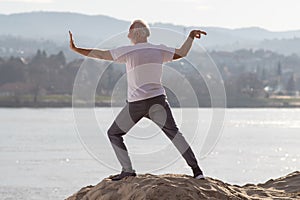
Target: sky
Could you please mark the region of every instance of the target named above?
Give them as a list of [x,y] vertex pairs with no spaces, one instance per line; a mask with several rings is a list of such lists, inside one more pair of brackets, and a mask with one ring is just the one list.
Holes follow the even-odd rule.
[[208,26],[229,28],[260,27],[272,31],[277,31],[300,30],[300,14],[299,10],[300,6],[300,0],[217,0],[0,0],[0,14],[8,14],[24,12],[39,11],[61,11],[74,12],[91,15],[105,15],[124,20],[131,21],[135,19],[142,19],[150,23],[157,22],[171,23],[177,25],[196,26],[201,27]]

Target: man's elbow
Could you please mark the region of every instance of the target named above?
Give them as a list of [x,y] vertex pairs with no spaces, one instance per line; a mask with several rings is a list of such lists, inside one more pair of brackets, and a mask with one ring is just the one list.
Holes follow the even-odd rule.
[[92,56],[92,57],[104,60],[113,60],[111,53],[107,50],[94,50]]
[[173,60],[176,60],[182,58],[181,56],[175,53],[173,56]]
[[181,52],[181,57],[186,57],[187,56],[187,52],[183,52],[182,54]]
[[175,53],[173,57],[173,59],[179,59],[187,56],[187,52],[183,52],[183,51],[178,50],[176,51],[175,52]]

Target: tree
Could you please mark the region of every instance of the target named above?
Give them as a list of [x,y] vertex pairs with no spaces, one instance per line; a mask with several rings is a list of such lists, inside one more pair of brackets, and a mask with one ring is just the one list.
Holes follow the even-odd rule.
[[279,75],[279,78],[282,74],[282,68],[281,63],[279,60],[277,67],[277,73],[276,73],[278,77]]
[[49,77],[47,71],[47,65],[48,59],[47,55],[45,51],[41,52],[41,50],[38,50],[36,54],[28,65],[29,65],[28,69],[29,68],[28,72],[29,80],[28,80],[33,86],[32,93],[34,96],[34,100],[33,98],[34,104],[36,104],[38,100],[38,96],[43,88],[47,88],[47,86],[49,83],[48,78],[49,80]]
[[294,92],[296,88],[295,85],[296,87],[295,81],[294,74],[293,72],[289,79],[287,83],[286,90],[290,92]]
[[11,57],[8,61],[3,63],[0,67],[0,85],[3,84],[8,83],[19,82],[23,82],[25,79],[25,65],[21,59],[19,58]]

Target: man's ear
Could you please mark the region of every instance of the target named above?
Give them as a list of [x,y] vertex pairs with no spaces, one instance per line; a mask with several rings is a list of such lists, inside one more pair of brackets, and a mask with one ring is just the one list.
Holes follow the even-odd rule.
[[140,35],[139,31],[135,31],[134,34],[135,38],[141,37],[140,36]]

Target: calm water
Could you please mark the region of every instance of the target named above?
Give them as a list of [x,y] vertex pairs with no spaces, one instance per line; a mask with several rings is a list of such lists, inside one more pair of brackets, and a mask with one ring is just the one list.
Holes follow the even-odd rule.
[[[97,108],[95,114],[98,124],[94,127],[89,118],[83,117],[80,122],[82,129],[75,126],[73,111],[69,109],[0,109],[0,199],[64,199],[84,186],[97,183],[109,175],[117,172],[119,166],[111,149],[105,134],[113,119],[112,110],[108,108]],[[234,184],[256,183],[265,181],[271,178],[275,178],[300,169],[300,109],[226,109],[226,116],[221,137],[212,153],[203,158],[199,154],[201,150],[201,132],[206,133],[211,123],[211,109],[199,109],[199,118],[190,117],[182,114],[183,110],[173,109],[174,114],[180,128],[192,146],[206,175]],[[126,137],[126,142],[131,153],[134,166],[138,173],[152,172],[157,174],[164,173],[182,173],[191,174],[190,170],[164,135],[151,123],[147,120],[142,120]],[[193,141],[195,131],[195,120],[199,120],[200,128],[196,130],[198,137]],[[193,109],[185,109],[186,113],[196,111]],[[98,127],[98,134],[93,134]]]

